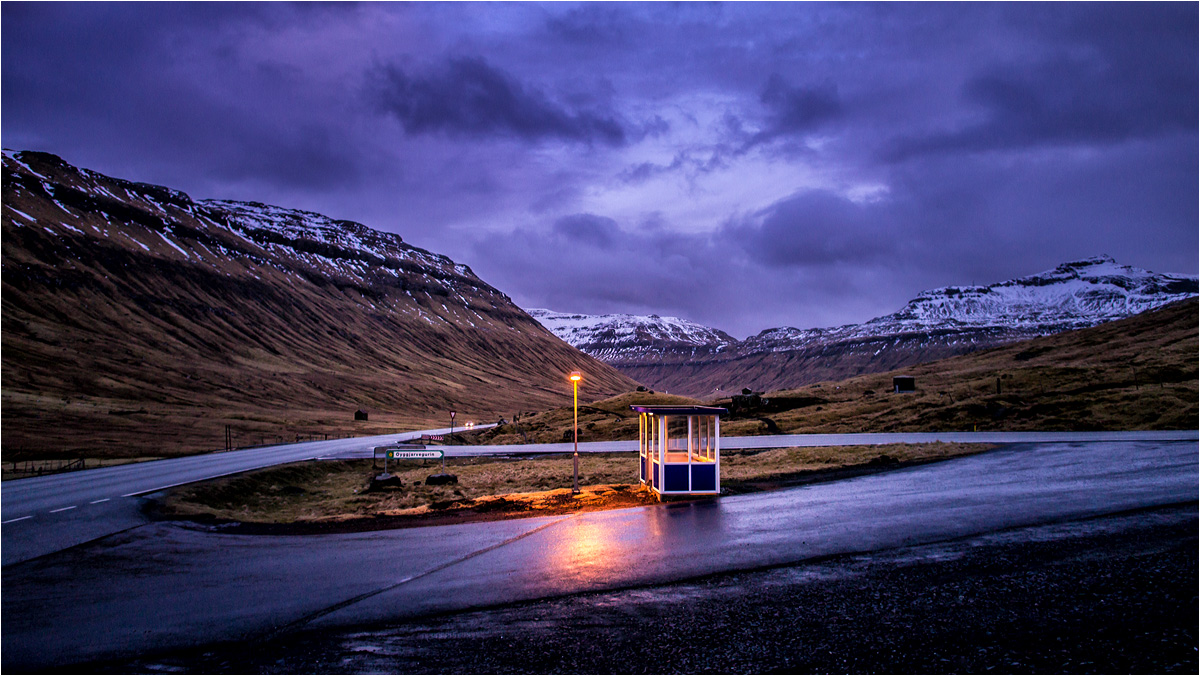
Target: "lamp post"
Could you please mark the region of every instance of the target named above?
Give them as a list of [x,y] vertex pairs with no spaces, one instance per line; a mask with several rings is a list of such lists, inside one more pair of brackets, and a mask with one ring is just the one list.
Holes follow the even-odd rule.
[[572,494],[580,493],[578,475],[578,384],[582,379],[581,373],[577,371],[570,372],[569,379],[573,382],[574,422],[574,449],[573,460],[574,474]]

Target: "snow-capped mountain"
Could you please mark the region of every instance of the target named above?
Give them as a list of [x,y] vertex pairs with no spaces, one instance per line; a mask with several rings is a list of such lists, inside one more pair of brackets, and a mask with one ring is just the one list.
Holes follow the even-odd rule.
[[559,338],[598,359],[614,365],[629,362],[676,360],[683,358],[708,357],[719,353],[737,341],[724,332],[674,317],[644,316],[624,314],[591,315],[562,313],[544,309],[529,309],[528,313]]
[[[130,418],[108,416],[107,410],[147,411],[146,416],[163,415],[164,405],[203,429],[204,445],[224,436],[224,425],[277,434],[267,421],[339,419],[360,407],[418,421],[449,410],[496,417],[570,401],[561,375],[576,369],[588,372],[591,395],[614,394],[636,388],[634,381],[564,344],[466,266],[358,223],[254,202],[195,200],[177,190],[104,176],[45,153],[3,151],[3,403],[6,453],[42,444],[87,446],[108,431],[131,429]],[[50,429],[80,437],[73,441],[45,434]],[[141,443],[126,434],[121,443]]]
[[1197,276],[1156,273],[1120,264],[1105,256],[1063,264],[1050,271],[985,286],[950,286],[923,292],[897,312],[859,324],[828,328],[800,329],[788,327],[770,329],[738,342],[720,331],[677,320],[688,327],[685,340],[638,343],[637,336],[670,335],[669,323],[655,317],[560,315],[571,318],[570,323],[536,317],[561,338],[652,387],[698,396],[745,387],[763,390],[793,387],[817,381],[888,370],[1007,343],[1113,321],[1197,295]]
[[922,292],[898,312],[858,324],[825,329],[782,328],[766,330],[738,345],[739,354],[798,349],[821,343],[882,338],[915,334],[939,335],[953,344],[955,334],[963,341],[1005,342],[1092,326],[1136,314],[1197,295],[1197,276],[1155,273],[1119,264],[1110,257],[1103,256],[1063,264],[1047,272],[984,286],[949,286]]

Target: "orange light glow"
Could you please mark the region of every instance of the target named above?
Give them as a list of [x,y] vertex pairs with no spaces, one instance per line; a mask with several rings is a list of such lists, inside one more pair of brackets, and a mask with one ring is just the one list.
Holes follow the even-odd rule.
[[569,375],[569,380],[578,382],[582,380],[581,372],[575,371]]

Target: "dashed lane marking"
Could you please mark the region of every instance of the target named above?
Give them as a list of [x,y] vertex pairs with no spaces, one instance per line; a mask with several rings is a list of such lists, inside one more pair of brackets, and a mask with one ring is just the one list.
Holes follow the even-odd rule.
[[70,506],[53,510],[50,510],[50,513],[56,513],[74,509],[78,506],[74,505],[71,505],[73,506]]
[[103,499],[95,500],[90,502],[89,504],[97,504],[109,501],[111,499],[109,498],[105,498]]
[[24,520],[32,518],[32,516],[30,515],[3,521],[0,521],[0,524],[6,524]]

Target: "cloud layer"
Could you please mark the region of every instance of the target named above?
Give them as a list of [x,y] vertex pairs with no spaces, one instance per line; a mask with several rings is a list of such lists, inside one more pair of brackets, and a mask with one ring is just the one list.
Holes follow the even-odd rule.
[[200,197],[262,200],[358,220],[463,261],[522,304],[585,312],[652,312],[684,316],[742,336],[781,324],[804,327],[856,322],[894,310],[925,287],[1007,279],[1101,252],[1154,271],[1197,272],[1197,7],[1193,4],[597,4],[5,4],[0,9],[4,146],[55,152],[72,162],[123,177],[171,185]]

